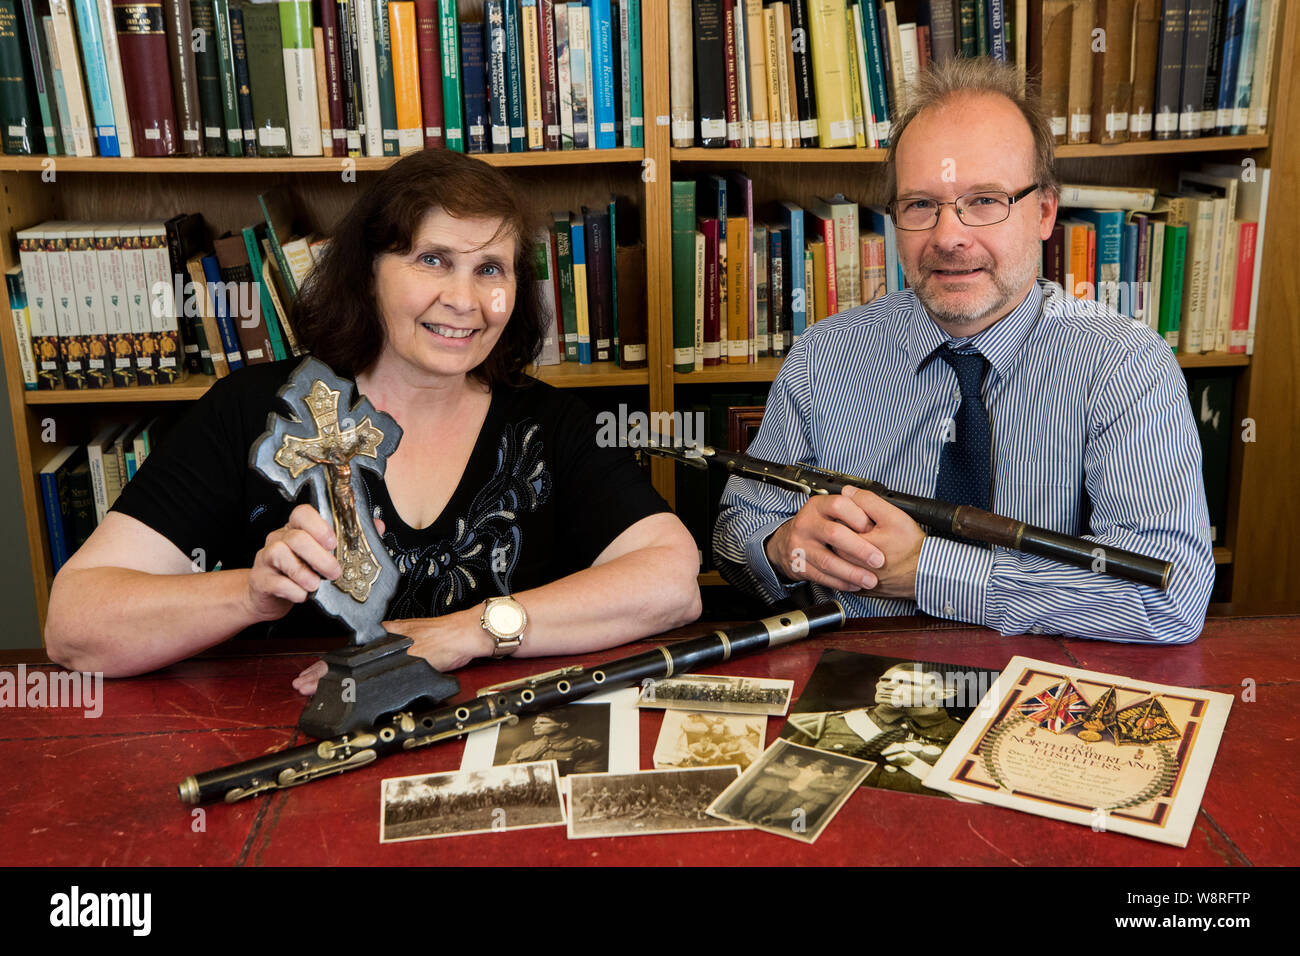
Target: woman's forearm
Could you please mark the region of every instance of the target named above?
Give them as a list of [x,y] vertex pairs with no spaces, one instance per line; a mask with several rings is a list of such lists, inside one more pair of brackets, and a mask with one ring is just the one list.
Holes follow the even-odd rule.
[[173,575],[164,575],[113,567],[65,568],[54,581],[45,630],[46,650],[52,660],[72,670],[103,672],[108,677],[131,676],[171,664],[224,641],[258,620],[248,604],[248,570],[235,570]]

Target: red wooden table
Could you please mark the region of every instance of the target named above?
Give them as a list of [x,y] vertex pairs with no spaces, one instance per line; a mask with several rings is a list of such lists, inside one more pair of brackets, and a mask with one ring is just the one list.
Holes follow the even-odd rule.
[[[1300,774],[1295,757],[1300,727],[1300,617],[1212,618],[1198,642],[1180,647],[1154,647],[1029,636],[1005,639],[991,631],[916,618],[851,622],[850,628],[709,669],[714,673],[792,679],[799,693],[824,647],[1000,669],[1015,653],[1145,680],[1219,690],[1236,696],[1188,847],[1181,849],[998,808],[879,790],[858,790],[812,846],[753,830],[567,841],[564,827],[511,831],[381,845],[378,840],[381,779],[458,768],[464,743],[455,741],[386,758],[367,768],[237,804],[207,806],[201,816],[177,799],[176,784],[185,777],[303,741],[293,727],[303,704],[289,682],[315,655],[227,656],[186,662],[148,676],[104,682],[102,715],[92,720],[70,709],[0,709],[0,863],[12,865],[574,865],[578,864],[913,865],[1271,865],[1300,863]],[[466,691],[557,666],[537,660],[490,662],[459,673]],[[641,767],[649,768],[662,710],[641,714]],[[576,659],[590,664],[644,649],[643,644]],[[1253,682],[1255,701],[1242,701],[1243,681]],[[712,628],[695,624],[677,634],[690,637]],[[774,738],[784,719],[770,719],[768,739]]]

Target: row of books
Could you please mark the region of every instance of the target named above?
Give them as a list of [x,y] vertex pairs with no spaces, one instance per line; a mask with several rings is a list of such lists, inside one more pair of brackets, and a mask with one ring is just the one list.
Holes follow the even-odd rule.
[[326,240],[295,233],[288,193],[278,188],[259,196],[265,220],[213,239],[201,214],[185,213],[163,221],[137,223],[45,222],[18,232],[19,264],[7,272],[6,281],[25,386],[30,389],[89,389],[177,383],[190,371],[220,377],[243,365],[286,358],[299,352],[289,315],[298,287],[309,274]]
[[460,20],[456,0],[169,0],[144,6],[129,0],[0,0],[0,119],[5,153],[91,156],[397,156],[428,147],[480,153],[643,146],[640,0],[484,0],[481,19]]
[[835,0],[670,0],[670,96],[673,145],[681,147],[887,147],[890,126],[916,77],[934,61],[983,55],[1016,65],[1041,97],[1059,144],[1110,143],[1264,132],[1282,0]]
[[55,573],[89,537],[101,522],[121,491],[151,451],[161,432],[160,418],[107,425],[86,445],[69,445],[59,450],[39,472],[39,477],[51,554]]
[[1076,297],[1099,300],[1119,313],[1144,322],[1160,333],[1176,352],[1192,354],[1210,352],[1253,353],[1270,175],[1268,168],[1243,168],[1224,164],[1204,164],[1200,169],[1180,171],[1177,194],[1159,196],[1155,189],[1066,186],[1052,237],[1044,243],[1042,274]]

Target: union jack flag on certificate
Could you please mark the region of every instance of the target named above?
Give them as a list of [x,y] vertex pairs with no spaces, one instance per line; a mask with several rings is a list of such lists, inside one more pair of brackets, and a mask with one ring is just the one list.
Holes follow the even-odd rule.
[[1020,715],[1058,734],[1081,721],[1089,710],[1089,704],[1069,680],[1052,686],[1017,704],[1016,709]]

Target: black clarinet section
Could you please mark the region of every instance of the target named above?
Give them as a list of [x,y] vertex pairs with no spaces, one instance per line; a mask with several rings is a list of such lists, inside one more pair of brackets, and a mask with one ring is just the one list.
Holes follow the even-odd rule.
[[371,730],[305,745],[186,778],[178,787],[180,799],[189,805],[221,800],[228,803],[362,767],[391,753],[418,748],[498,724],[514,724],[520,716],[540,712],[608,690],[637,685],[648,679],[658,680],[803,639],[811,634],[841,626],[846,616],[838,602],[831,601],[722,630],[592,667],[570,667],[483,690],[473,701],[440,706],[421,713],[399,713]]
[[841,493],[845,487],[865,488],[891,503],[918,523],[938,533],[1042,556],[1098,573],[1119,577],[1165,590],[1173,567],[1171,563],[1081,537],[1062,534],[978,508],[894,491],[875,481],[805,465],[785,465],[706,446],[640,446],[640,450],[703,469],[711,464],[739,476],[810,495]]

